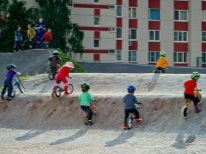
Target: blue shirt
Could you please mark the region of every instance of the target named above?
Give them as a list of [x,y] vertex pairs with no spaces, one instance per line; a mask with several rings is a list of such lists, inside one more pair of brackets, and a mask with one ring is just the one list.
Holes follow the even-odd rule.
[[18,73],[16,71],[12,70],[11,70],[7,72],[6,79],[4,80],[9,81],[11,81],[12,83],[14,76]]
[[22,31],[20,30],[16,30],[15,33],[15,40],[17,41],[21,41],[22,39]]
[[132,94],[128,94],[124,96],[123,101],[125,105],[124,109],[125,108],[126,109],[130,109],[135,108],[135,105],[134,104],[138,103],[137,98]]

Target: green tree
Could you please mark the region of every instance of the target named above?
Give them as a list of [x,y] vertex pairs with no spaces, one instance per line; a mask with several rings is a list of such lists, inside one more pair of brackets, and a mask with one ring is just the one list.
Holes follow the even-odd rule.
[[70,48],[73,52],[79,53],[83,53],[83,44],[84,34],[83,32],[79,30],[79,26],[76,24],[72,24],[70,18],[69,19],[70,13],[70,11],[69,6],[73,4],[71,0],[46,0],[48,1],[42,0],[36,0],[40,6],[41,10],[40,8],[39,16],[42,16],[47,27],[51,27],[53,36],[52,46],[55,48],[60,48],[64,51],[68,43]]

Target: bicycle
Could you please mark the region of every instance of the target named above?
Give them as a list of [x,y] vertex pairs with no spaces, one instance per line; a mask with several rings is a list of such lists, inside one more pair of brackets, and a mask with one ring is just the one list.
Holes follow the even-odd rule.
[[18,88],[21,93],[24,93],[25,91],[25,89],[18,76],[16,76],[13,81],[13,88],[12,92],[11,97],[14,98],[16,94],[16,90],[15,90],[17,86]]
[[[127,129],[131,129],[133,125],[133,121],[136,117],[134,113],[130,113],[127,119]],[[135,107],[139,114],[140,116],[141,112],[141,108],[140,108],[142,104],[141,102],[137,102],[139,103],[135,104]]]
[[57,73],[54,69],[51,68],[49,72],[48,77],[50,80],[54,80]]
[[[97,111],[96,106],[94,106],[91,102],[90,107],[94,115],[96,115]],[[89,121],[88,122],[89,114],[89,113],[85,111],[87,114],[84,119],[85,126],[86,125],[88,125]]]
[[[62,92],[64,92],[64,88],[62,84],[60,84],[56,86],[54,93],[56,97],[61,97]],[[72,84],[68,84],[69,88],[69,94],[72,94],[74,90],[74,88]]]
[[[186,103],[183,107],[182,109],[182,113],[181,113],[184,118],[187,118],[190,112],[190,106],[192,102],[192,100],[188,99],[186,99]],[[203,102],[201,102],[202,98],[202,95],[200,93],[201,89],[197,89],[199,88],[195,89],[194,93],[195,95],[195,97],[197,97],[199,101],[198,105],[199,105]]]
[[169,69],[167,68],[163,69],[158,67],[157,69],[156,67],[155,71],[154,69],[152,73],[166,73],[166,69]]

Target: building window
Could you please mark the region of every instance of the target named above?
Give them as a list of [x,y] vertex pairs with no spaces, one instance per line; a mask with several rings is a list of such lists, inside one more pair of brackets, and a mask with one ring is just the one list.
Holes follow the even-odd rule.
[[174,41],[181,42],[186,42],[188,40],[187,36],[187,32],[183,31],[175,31],[174,34]]
[[187,61],[187,53],[185,52],[174,52],[174,62],[179,63],[186,63]]
[[116,28],[116,38],[122,38],[122,28]]
[[100,46],[100,40],[98,39],[94,39],[94,48],[99,48]]
[[129,18],[136,18],[137,17],[136,14],[136,8],[132,7],[129,7]]
[[121,61],[122,59],[122,54],[121,50],[116,50],[116,59],[117,61]]
[[129,62],[136,62],[137,60],[137,51],[129,51]]
[[177,10],[175,11],[174,12],[174,20],[187,20],[188,19],[187,15],[187,11],[181,11],[183,10],[179,11],[181,10]]
[[157,61],[159,58],[160,57],[159,52],[149,52],[149,53],[148,57],[149,55],[148,61],[152,63],[154,62],[158,62]]
[[158,9],[149,9],[149,19],[152,20],[160,20],[160,10]]
[[99,0],[94,0],[94,3],[99,3]]
[[94,25],[100,25],[100,17],[99,16],[95,16],[94,19]]
[[122,6],[117,6],[116,11],[116,16],[122,16]]
[[206,31],[205,31],[203,32],[202,33],[202,41],[204,41],[205,43],[206,39]]
[[206,10],[204,10],[203,13],[203,20],[206,21]]
[[137,39],[137,29],[129,29],[129,40]]
[[160,39],[160,31],[156,31],[152,30],[154,31],[149,31],[149,40],[152,41],[159,41]]
[[202,62],[205,63],[206,63],[206,53],[202,53]]

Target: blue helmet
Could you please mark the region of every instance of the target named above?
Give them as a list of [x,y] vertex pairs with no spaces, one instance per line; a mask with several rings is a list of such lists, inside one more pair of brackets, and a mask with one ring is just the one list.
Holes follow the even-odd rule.
[[133,93],[136,89],[134,86],[130,85],[129,85],[127,89],[129,93]]
[[7,70],[9,70],[13,68],[15,69],[17,67],[13,64],[9,64],[8,66],[7,64]]

